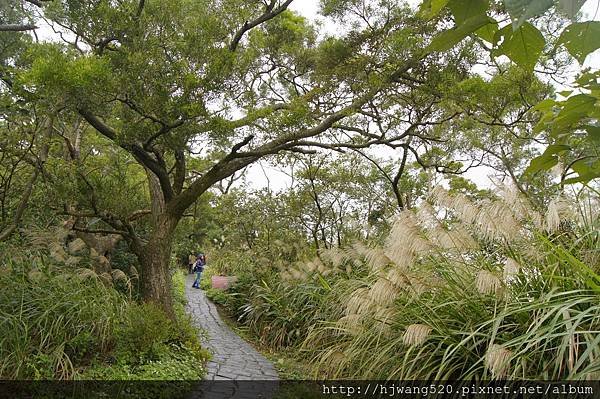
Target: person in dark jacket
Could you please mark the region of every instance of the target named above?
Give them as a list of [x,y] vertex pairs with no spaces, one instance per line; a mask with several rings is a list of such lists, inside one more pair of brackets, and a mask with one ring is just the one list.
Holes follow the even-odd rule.
[[196,276],[194,283],[193,283],[192,287],[195,288],[199,289],[200,288],[199,283],[200,285],[201,275],[203,270],[206,263],[206,259],[204,254],[202,253],[201,253],[197,255],[193,270]]

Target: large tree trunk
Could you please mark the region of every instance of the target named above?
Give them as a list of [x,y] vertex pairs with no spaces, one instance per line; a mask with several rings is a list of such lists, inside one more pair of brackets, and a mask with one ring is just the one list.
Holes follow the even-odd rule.
[[137,256],[141,266],[141,274],[140,278],[142,298],[146,302],[154,303],[160,306],[171,319],[175,319],[171,289],[171,277],[169,271],[170,256],[174,232],[180,218],[166,212],[164,196],[160,188],[160,183],[157,177],[150,171],[146,169],[149,186],[149,192],[151,200],[153,230],[147,243],[136,251]]
[[165,214],[157,216],[157,221],[153,232],[147,244],[142,247],[137,256],[141,266],[141,276],[140,280],[142,297],[144,301],[159,305],[171,319],[175,320],[171,287],[171,277],[169,269],[172,242],[175,228],[177,224],[178,220]]

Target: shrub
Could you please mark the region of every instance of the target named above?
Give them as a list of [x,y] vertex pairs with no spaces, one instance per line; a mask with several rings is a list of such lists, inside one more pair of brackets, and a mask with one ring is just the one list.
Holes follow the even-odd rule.
[[160,358],[165,350],[164,344],[169,342],[175,338],[175,330],[172,322],[157,305],[149,303],[133,304],[128,307],[124,315],[123,320],[116,330],[116,354],[119,361],[129,364],[136,364]]
[[[316,372],[334,377],[402,379],[488,379],[492,378],[539,379],[597,379],[600,366],[596,360],[600,354],[597,343],[600,329],[600,279],[593,267],[583,261],[594,243],[588,236],[597,230],[597,216],[593,223],[579,224],[566,203],[552,203],[546,215],[539,215],[522,199],[513,195],[480,204],[438,190],[432,199],[437,210],[424,203],[417,212],[404,212],[394,224],[384,248],[375,250],[389,259],[385,262],[377,261],[372,249],[358,247],[354,259],[369,264],[377,278],[357,289],[342,302],[343,317],[322,323],[309,333],[303,348],[316,364]],[[440,210],[444,210],[448,218],[439,220]]]
[[208,298],[212,301],[218,304],[222,305],[226,305],[228,300],[230,296],[222,290],[220,289],[215,289],[209,288],[211,289],[207,289],[205,293]]

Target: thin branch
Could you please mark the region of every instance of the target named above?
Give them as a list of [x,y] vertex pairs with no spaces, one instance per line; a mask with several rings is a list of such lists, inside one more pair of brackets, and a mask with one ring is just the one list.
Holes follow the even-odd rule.
[[42,7],[44,2],[50,2],[54,0],[25,0],[25,1],[30,3],[38,7]]
[[34,30],[38,28],[38,27],[32,24],[4,24],[0,25],[0,31],[9,32],[14,32],[25,31]]
[[141,218],[151,213],[151,210],[149,209],[141,209],[143,210],[139,210],[135,211],[127,217],[127,220],[131,222]]
[[229,46],[230,51],[235,51],[244,34],[248,31],[257,26],[275,17],[280,14],[287,9],[287,7],[291,4],[293,0],[287,0],[279,7],[275,9],[274,7],[277,0],[272,0],[270,4],[266,8],[265,12],[260,16],[254,20],[250,21],[246,21],[241,28],[237,31],[232,40]]
[[0,232],[0,242],[6,239],[15,231],[19,224],[21,220],[30,198],[35,182],[38,179],[39,171],[35,169],[23,193],[15,214],[14,214],[12,223]]
[[90,229],[82,228],[77,226],[73,226],[72,229],[76,231],[93,234],[109,234],[125,236],[129,234],[127,231],[118,230],[96,229]]
[[[119,143],[119,146],[133,155],[138,162],[146,167],[156,175],[160,183],[161,189],[163,193],[165,201],[169,201],[174,195],[173,187],[171,185],[170,179],[167,171],[161,163],[161,158],[153,159],[151,155],[138,145],[129,143]],[[86,121],[100,133],[112,141],[117,143],[117,132],[105,123],[99,118],[86,109],[78,108],[78,112],[86,119]]]

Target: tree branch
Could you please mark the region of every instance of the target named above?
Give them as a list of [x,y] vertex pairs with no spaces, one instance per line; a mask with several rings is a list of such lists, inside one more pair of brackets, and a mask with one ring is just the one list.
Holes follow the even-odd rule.
[[1,31],[8,32],[14,32],[25,31],[34,30],[38,28],[38,27],[32,24],[3,24],[1,25],[0,26],[0,33]]
[[181,193],[185,179],[186,175],[186,166],[185,155],[183,150],[179,150],[175,152],[175,169],[174,182],[173,187],[175,194]]
[[96,116],[86,109],[78,108],[78,112],[86,119],[86,121],[100,133],[133,155],[136,160],[155,174],[159,181],[165,200],[168,201],[173,198],[174,193],[167,170],[163,167],[159,161],[152,158],[143,148],[136,144],[120,143],[117,140],[117,132],[101,120]]
[[232,40],[229,46],[230,51],[235,51],[244,34],[248,31],[261,24],[271,19],[272,19],[286,10],[293,0],[287,0],[279,7],[275,9],[274,8],[276,0],[272,0],[270,4],[266,8],[265,12],[260,16],[254,20],[250,21],[246,21],[241,28],[237,31]]
[[14,215],[12,223],[0,232],[0,242],[8,238],[15,231],[19,224],[21,220],[28,203],[30,197],[36,180],[39,174],[39,170],[35,169],[32,176],[28,182],[24,192],[22,194],[20,202]]
[[141,209],[143,210],[139,210],[135,211],[127,217],[127,220],[131,222],[136,220],[151,213],[151,210],[149,209]]
[[38,7],[42,7],[44,2],[50,2],[54,0],[25,0],[25,1],[30,3]]
[[79,227],[75,225],[72,228],[73,230],[86,233],[95,234],[111,234],[124,236],[128,234],[128,232],[126,231],[118,230],[96,229],[88,229]]

